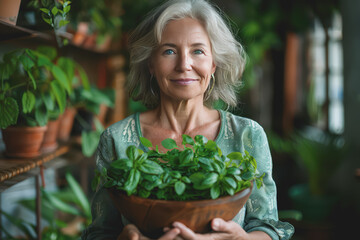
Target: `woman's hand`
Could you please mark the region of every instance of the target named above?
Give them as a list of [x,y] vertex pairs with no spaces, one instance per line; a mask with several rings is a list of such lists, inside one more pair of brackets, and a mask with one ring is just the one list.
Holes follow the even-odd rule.
[[[133,224],[129,224],[127,225],[126,225],[120,235],[118,236],[117,240],[149,240],[151,239],[142,235],[138,228],[134,225]],[[174,228],[168,231],[161,237],[157,240],[174,240],[178,239],[177,236],[180,232],[180,230],[176,228]]]
[[173,227],[179,229],[180,233],[177,239],[189,240],[247,240],[258,239],[264,240],[271,239],[266,233],[258,231],[253,231],[255,232],[248,233],[238,224],[233,221],[225,221],[220,218],[216,218],[211,221],[211,226],[214,232],[206,234],[199,234],[195,233],[190,229],[183,224],[179,222],[174,222]]

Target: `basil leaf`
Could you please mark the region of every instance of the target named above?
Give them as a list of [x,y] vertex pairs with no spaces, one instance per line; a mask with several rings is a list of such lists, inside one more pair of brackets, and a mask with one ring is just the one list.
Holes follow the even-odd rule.
[[216,184],[212,186],[210,190],[210,195],[212,199],[215,199],[219,197],[220,195],[220,188],[218,184]]
[[225,177],[224,180],[228,185],[235,189],[236,189],[237,185],[235,180],[233,178],[229,177]]
[[151,141],[144,137],[140,137],[140,141],[145,147],[150,148],[154,146],[152,144]]
[[176,148],[178,147],[175,140],[170,138],[166,138],[168,139],[163,140],[161,143],[163,147],[170,150],[171,149]]
[[123,158],[124,159],[119,159],[114,161],[111,163],[111,167],[118,169],[125,169],[123,170],[129,169],[133,167],[133,162],[132,160]]
[[232,160],[242,160],[243,158],[242,154],[239,152],[233,152],[229,154],[228,153],[227,158],[228,158]]
[[138,158],[139,153],[136,147],[132,145],[130,146],[126,149],[126,154],[128,158],[134,161],[135,160]]
[[191,149],[187,149],[181,152],[179,157],[180,161],[180,164],[186,164],[191,162],[194,155],[193,151]]
[[192,146],[194,146],[195,142],[194,141],[189,135],[183,134],[182,137],[183,140],[182,143],[184,146],[188,144]]
[[135,169],[131,169],[130,173],[126,182],[125,183],[124,189],[127,193],[128,196],[132,194],[136,188],[139,182],[140,178],[140,174],[139,170]]
[[157,163],[153,161],[149,160],[145,160],[139,167],[139,170],[145,173],[150,174],[156,174],[154,175],[160,174],[164,172],[163,168]]
[[186,186],[183,182],[179,181],[177,181],[174,186],[175,191],[178,195],[182,195],[184,192],[186,188]]

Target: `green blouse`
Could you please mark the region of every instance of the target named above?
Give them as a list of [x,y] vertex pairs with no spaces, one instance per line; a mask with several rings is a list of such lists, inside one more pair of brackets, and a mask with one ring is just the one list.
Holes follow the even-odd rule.
[[[222,150],[224,155],[236,151],[244,152],[246,150],[256,159],[259,173],[266,173],[264,180],[264,186],[259,189],[254,187],[249,199],[233,220],[242,226],[246,232],[257,231],[262,231],[267,233],[273,239],[290,239],[294,232],[294,227],[289,223],[279,221],[278,216],[276,193],[276,186],[272,176],[272,161],[267,139],[266,135],[262,127],[256,122],[252,120],[234,115],[228,112],[220,110],[221,120],[221,127],[218,135],[215,141]],[[140,142],[139,137],[142,136],[138,112],[112,125],[105,130],[102,135],[98,147],[96,155],[96,162],[97,168],[108,167],[111,161],[125,157],[125,150],[130,145],[134,145],[145,151],[149,151]],[[105,190],[101,187],[95,194],[92,200],[92,222],[82,234],[82,239],[116,239],[122,229],[121,221],[125,224],[128,222],[119,214]]]

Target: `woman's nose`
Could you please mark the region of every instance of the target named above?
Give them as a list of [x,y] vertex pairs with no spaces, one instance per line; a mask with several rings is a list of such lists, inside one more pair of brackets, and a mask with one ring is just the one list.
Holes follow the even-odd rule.
[[180,54],[182,55],[179,55],[177,63],[177,67],[176,65],[178,71],[186,71],[191,70],[192,66],[192,59],[188,54],[184,53]]

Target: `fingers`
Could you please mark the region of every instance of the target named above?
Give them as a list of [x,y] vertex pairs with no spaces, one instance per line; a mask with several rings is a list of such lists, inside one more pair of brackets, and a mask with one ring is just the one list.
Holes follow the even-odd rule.
[[130,240],[140,240],[141,233],[140,232],[135,225],[131,224],[125,226],[123,231],[121,235],[124,238]]
[[161,237],[157,240],[173,240],[178,239],[177,236],[178,234],[179,236],[180,230],[177,228],[174,228],[170,229],[165,229],[166,233]]
[[190,229],[183,224],[179,222],[174,222],[173,225],[173,227],[178,229],[180,230],[180,234],[182,238],[187,239],[196,239],[196,234]]
[[214,231],[221,232],[226,232],[230,233],[235,231],[233,230],[237,230],[240,226],[234,222],[232,221],[224,221],[224,220],[220,218],[216,218],[212,220],[211,225],[211,226]]

